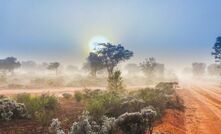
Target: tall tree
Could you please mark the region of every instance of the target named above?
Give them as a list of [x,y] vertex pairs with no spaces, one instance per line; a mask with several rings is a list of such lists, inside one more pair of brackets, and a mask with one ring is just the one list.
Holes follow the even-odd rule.
[[112,74],[113,75],[114,68],[121,62],[129,59],[133,56],[133,52],[125,49],[122,45],[118,44],[119,45],[114,45],[110,43],[100,43],[102,44],[97,44],[101,46],[97,51],[96,49],[96,54],[97,54],[99,58],[100,56],[103,65],[104,65],[108,72],[108,73],[109,78]]
[[213,57],[214,55],[215,61],[215,62],[219,62],[217,63],[221,64],[221,36],[220,36],[216,38],[216,41],[213,47],[214,51],[212,53]]
[[97,71],[98,71],[104,68],[104,66],[102,62],[102,60],[100,56],[97,55],[99,54],[92,52],[90,52],[89,56],[87,58],[87,63],[84,64],[84,68],[89,69],[92,76],[95,77],[96,77]]
[[1,59],[0,62],[0,70],[8,71],[9,72],[13,73],[14,69],[16,69],[20,67],[21,65],[19,61],[17,61],[17,58],[13,57],[8,57],[4,59]]
[[58,72],[58,69],[60,65],[60,63],[58,62],[52,62],[54,63],[50,63],[47,68],[47,69],[52,70],[54,70],[57,76]]

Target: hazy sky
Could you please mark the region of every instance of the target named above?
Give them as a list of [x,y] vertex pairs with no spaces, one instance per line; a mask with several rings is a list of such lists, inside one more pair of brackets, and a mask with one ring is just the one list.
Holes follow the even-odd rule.
[[83,62],[88,52],[90,39],[98,35],[103,36],[114,43],[120,43],[129,49],[134,51],[135,55],[131,62],[136,60],[140,61],[146,57],[154,56],[161,62],[174,64],[189,63],[193,61],[212,61],[211,50],[217,36],[221,35],[221,0],[34,0],[0,0],[0,59],[9,56],[15,56],[22,60],[34,59],[44,61],[60,61],[73,63],[78,62]]

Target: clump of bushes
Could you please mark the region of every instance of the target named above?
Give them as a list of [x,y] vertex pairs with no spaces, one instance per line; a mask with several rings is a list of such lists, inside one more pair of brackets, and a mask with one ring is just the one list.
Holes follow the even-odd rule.
[[30,94],[24,93],[23,94],[19,94],[14,98],[18,101],[16,102],[24,103],[27,108],[27,110],[32,116],[32,118],[36,119],[38,121],[43,125],[45,125],[49,124],[51,120],[54,116],[55,113],[58,108],[58,102],[57,98],[53,95],[51,95],[47,93],[43,94],[39,96],[31,96]]
[[[117,131],[121,131],[125,134],[132,134],[130,133],[137,134],[145,134],[145,133],[148,128],[148,131],[152,134],[153,126],[153,124],[155,120],[156,112],[151,108],[153,107],[146,107],[139,112],[131,113],[126,113],[121,115],[117,118],[112,118],[105,116],[102,117],[100,121],[96,121],[92,118],[88,112],[84,112],[77,122],[74,122],[68,134],[113,134],[117,132]],[[60,128],[60,123],[57,119],[53,119],[49,129],[52,132],[58,134],[64,134],[64,131]]]
[[8,121],[13,119],[28,118],[29,118],[29,115],[27,110],[24,104],[22,103],[17,103],[17,102],[13,100],[8,98],[3,97],[1,98],[0,99],[0,120],[3,120]]
[[93,96],[87,100],[86,104],[86,108],[89,112],[92,117],[96,120],[100,120],[98,119],[102,117],[102,116],[107,115],[110,117],[113,117],[118,116],[119,108],[121,102],[121,98],[122,98],[118,92],[110,91],[112,92],[107,91],[103,91],[101,92],[97,92],[97,94],[93,94]]

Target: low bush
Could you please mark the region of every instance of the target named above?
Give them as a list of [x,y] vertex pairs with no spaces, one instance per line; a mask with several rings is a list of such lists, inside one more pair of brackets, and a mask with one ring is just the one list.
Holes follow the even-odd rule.
[[78,102],[80,102],[83,98],[83,93],[79,92],[81,91],[76,91],[74,95],[75,100]]
[[[74,122],[68,134],[114,134],[120,130],[125,134],[145,134],[146,130],[147,130],[152,134],[153,126],[154,120],[155,122],[156,113],[152,107],[146,107],[139,112],[131,113],[125,113],[116,118],[112,118],[104,116],[102,116],[100,121],[96,121],[92,118],[88,112],[84,112],[77,122]],[[60,123],[57,119],[53,119],[51,124],[49,128],[50,131],[57,134],[64,134],[64,132],[61,128]]]
[[29,115],[27,110],[24,104],[22,103],[18,103],[15,101],[11,99],[7,98],[0,98],[0,120],[4,120],[8,121],[13,119],[28,118],[29,118]]
[[47,125],[53,117],[58,107],[58,102],[57,98],[53,95],[51,95],[47,93],[43,94],[39,96],[31,96],[30,94],[22,93],[24,94],[19,94],[14,98],[18,101],[16,102],[24,103],[26,105],[27,109],[27,110],[32,116],[34,118],[42,124],[45,125]]
[[[121,97],[119,93],[114,91],[108,92],[110,91],[104,91],[93,95],[89,100],[87,100],[86,104],[86,108],[89,112],[92,117],[96,120],[99,120],[102,116],[107,115],[110,117],[116,116],[116,113],[114,112],[116,109],[120,109],[118,108],[120,105],[121,101]],[[116,112],[118,112],[117,110]]]

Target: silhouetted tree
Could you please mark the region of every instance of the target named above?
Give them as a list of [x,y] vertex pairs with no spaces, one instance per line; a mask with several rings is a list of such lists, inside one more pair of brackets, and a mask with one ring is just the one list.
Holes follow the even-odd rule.
[[114,45],[110,43],[100,43],[102,44],[97,44],[101,46],[95,53],[100,57],[103,65],[104,65],[108,72],[108,76],[111,76],[113,73],[115,67],[122,61],[128,60],[129,59],[133,56],[133,52],[125,49],[122,45],[118,44],[119,45]]
[[213,47],[214,51],[212,53],[213,57],[214,55],[215,61],[215,62],[219,62],[217,63],[221,64],[221,37],[220,36],[216,38],[216,41]]
[[4,59],[1,59],[0,62],[0,70],[7,71],[13,73],[14,69],[19,68],[21,65],[19,61],[17,61],[17,58],[13,57],[8,57]]
[[196,63],[192,63],[192,72],[194,76],[200,76],[204,75],[206,67],[206,64],[204,63],[200,63],[194,62]]
[[90,70],[92,76],[95,77],[96,77],[97,71],[98,71],[104,68],[105,67],[102,61],[102,60],[101,56],[98,56],[98,54],[93,52],[90,52],[89,56],[87,58],[87,63],[84,64],[84,68]]
[[47,69],[52,70],[54,70],[57,76],[58,73],[58,69],[60,65],[60,63],[56,62],[52,62],[54,63],[50,63],[47,68]]

